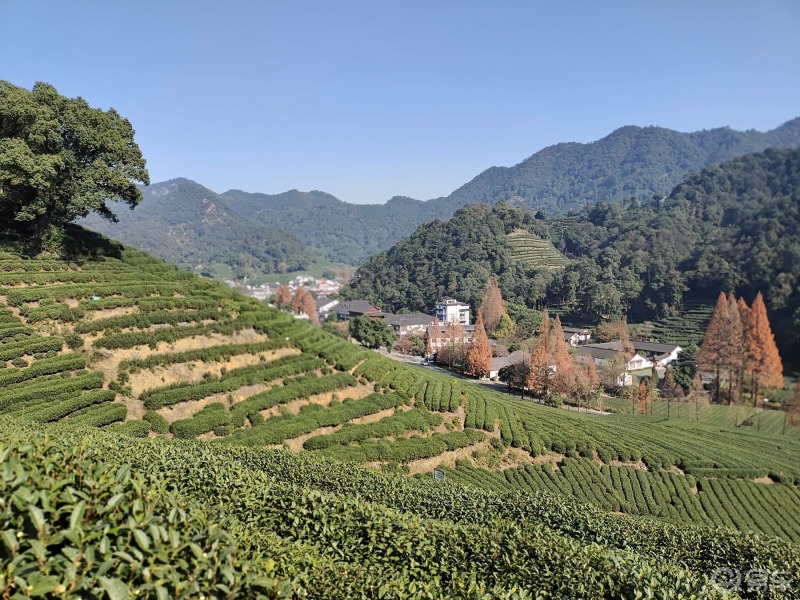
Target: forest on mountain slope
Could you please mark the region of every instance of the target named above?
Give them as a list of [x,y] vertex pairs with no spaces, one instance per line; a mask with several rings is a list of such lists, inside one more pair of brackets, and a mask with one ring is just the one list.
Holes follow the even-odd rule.
[[[449,222],[437,221],[421,226],[412,236],[372,258],[358,270],[344,296],[371,299],[387,310],[430,310],[442,296],[453,296],[477,306],[489,276],[497,277],[506,300],[535,309],[558,308],[587,323],[626,314],[632,321],[660,318],[678,313],[686,303],[711,301],[721,291],[731,291],[750,299],[760,290],[764,293],[770,310],[786,327],[778,327],[783,345],[797,340],[800,323],[800,233],[800,150],[769,150],[708,168],[677,186],[667,198],[629,199],[620,203],[602,203],[587,207],[564,219],[538,220],[521,209],[502,203],[493,206],[471,205],[459,210]],[[540,269],[512,259],[512,247],[505,234],[521,227],[541,237],[550,236],[571,261],[564,270]]]
[[[657,127],[624,127],[590,144],[566,143],[545,148],[514,167],[492,167],[446,197],[425,201],[396,196],[384,204],[353,205],[321,191],[301,192],[296,190],[274,195],[231,190],[219,195],[191,181],[178,179],[144,188],[144,201],[135,212],[122,214],[119,224],[108,223],[95,216],[84,222],[93,229],[196,271],[198,265],[223,264],[238,273],[277,271],[282,262],[289,271],[300,269],[314,261],[328,261],[357,265],[412,233],[421,224],[436,219],[446,219],[465,204],[480,202],[491,204],[502,200],[553,216],[597,202],[613,202],[632,197],[646,198],[665,195],[687,175],[712,164],[770,147],[796,147],[800,142],[800,117],[766,133],[754,131],[739,132],[726,127],[687,134]],[[214,219],[208,220],[209,204],[218,211]]]
[[223,265],[238,273],[251,274],[260,272],[295,271],[307,268],[311,263],[313,254],[308,252],[303,243],[281,229],[254,222],[231,208],[225,199],[195,182],[185,179],[175,179],[142,188],[143,200],[134,211],[117,211],[118,222],[112,222],[94,213],[78,223],[110,237],[153,254],[163,259],[198,273],[214,276],[215,268]]
[[552,214],[603,201],[610,202],[632,197],[648,197],[666,194],[688,174],[699,171],[707,166],[770,148],[793,148],[800,144],[800,118],[796,118],[768,132],[751,130],[742,132],[725,127],[689,133],[683,133],[660,127],[622,127],[604,138],[588,144],[564,143],[548,147],[513,167],[494,167],[485,171],[446,198],[450,206],[457,207],[473,202],[493,203],[500,200],[509,200],[522,206]]

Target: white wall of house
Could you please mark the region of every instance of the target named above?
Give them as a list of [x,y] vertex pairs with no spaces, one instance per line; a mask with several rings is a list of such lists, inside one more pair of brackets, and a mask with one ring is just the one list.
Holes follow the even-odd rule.
[[436,305],[436,316],[441,323],[447,323],[456,321],[464,325],[470,325],[470,310],[469,305],[453,300],[448,300]]

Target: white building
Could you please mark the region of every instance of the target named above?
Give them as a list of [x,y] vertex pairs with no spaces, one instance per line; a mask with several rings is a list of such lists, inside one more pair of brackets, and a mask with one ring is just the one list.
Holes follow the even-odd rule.
[[460,302],[454,299],[446,299],[436,306],[436,316],[440,323],[447,323],[456,321],[463,325],[470,325],[470,309],[469,305]]

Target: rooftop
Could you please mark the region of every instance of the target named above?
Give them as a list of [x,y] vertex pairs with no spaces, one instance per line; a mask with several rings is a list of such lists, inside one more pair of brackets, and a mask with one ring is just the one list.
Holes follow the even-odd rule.
[[504,357],[492,357],[492,371],[498,371],[503,368],[512,365],[522,362],[531,356],[522,350],[518,350]]
[[387,314],[383,320],[391,325],[401,326],[426,325],[430,325],[433,323],[434,317],[423,313],[417,312],[418,313],[402,314]]
[[363,313],[372,312],[378,312],[380,309],[370,302],[362,300],[353,300],[351,301],[341,302],[337,308],[338,311],[343,312]]

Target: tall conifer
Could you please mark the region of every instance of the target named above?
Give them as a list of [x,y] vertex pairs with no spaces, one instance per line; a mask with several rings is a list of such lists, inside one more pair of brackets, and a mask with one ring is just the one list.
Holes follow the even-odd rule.
[[721,373],[727,345],[726,330],[726,323],[728,319],[729,304],[725,292],[720,292],[714,311],[711,318],[699,352],[699,363],[705,368],[713,370],[715,375],[715,398],[719,399]]
[[479,311],[475,325],[475,330],[471,344],[468,353],[467,360],[469,372],[481,378],[485,377],[491,370],[492,362],[492,353],[487,334],[484,327],[482,314]]
[[769,322],[763,297],[759,291],[752,305],[750,312],[750,321],[749,330],[751,334],[748,347],[751,362],[753,403],[757,404],[760,387],[782,388],[783,384],[783,367]]
[[497,327],[503,314],[507,312],[503,301],[501,292],[498,283],[494,278],[490,278],[487,283],[486,287],[478,313],[482,316],[484,325],[488,333],[493,332]]
[[727,366],[729,383],[728,390],[729,402],[739,401],[741,397],[740,384],[738,377],[743,360],[743,333],[744,329],[741,318],[738,303],[732,293],[728,299],[728,306],[726,326],[726,342],[724,350],[724,359]]
[[553,379],[553,387],[556,392],[569,396],[575,393],[577,388],[576,375],[573,361],[568,349],[559,315],[556,315],[551,333],[553,352],[553,361],[556,370]]

